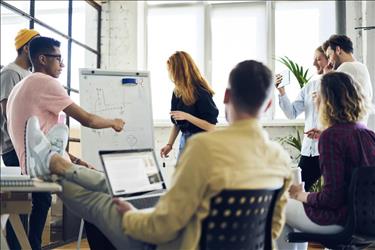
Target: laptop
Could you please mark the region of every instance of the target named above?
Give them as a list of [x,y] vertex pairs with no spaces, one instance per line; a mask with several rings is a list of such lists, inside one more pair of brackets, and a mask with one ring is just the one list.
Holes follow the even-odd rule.
[[141,209],[154,207],[158,200],[166,191],[166,187],[153,149],[138,149],[134,150],[98,151],[102,163],[106,178],[107,184],[110,194],[114,197],[120,198],[129,202],[137,208]]

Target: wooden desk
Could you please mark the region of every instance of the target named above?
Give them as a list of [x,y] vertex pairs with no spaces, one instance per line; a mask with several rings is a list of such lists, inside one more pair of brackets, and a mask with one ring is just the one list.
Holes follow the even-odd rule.
[[[7,216],[9,213],[9,220],[13,228],[22,249],[31,249],[30,242],[29,244],[28,238],[19,217],[20,214],[30,214],[32,205],[31,200],[31,192],[62,192],[62,187],[56,183],[52,183],[39,181],[34,181],[34,185],[29,187],[11,186],[1,186],[0,190],[1,204],[1,224],[6,223]],[[3,230],[1,228],[1,249],[9,249]]]

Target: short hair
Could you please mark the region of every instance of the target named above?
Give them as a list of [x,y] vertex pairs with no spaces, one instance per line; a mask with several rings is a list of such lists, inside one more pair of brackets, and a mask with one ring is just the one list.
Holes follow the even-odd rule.
[[60,42],[52,38],[40,36],[41,37],[36,37],[31,40],[29,44],[29,53],[30,59],[34,67],[38,62],[38,57],[43,54],[46,54],[53,53],[54,49],[54,47],[60,47]]
[[362,120],[366,115],[370,107],[369,106],[368,101],[362,90],[361,85],[357,82],[348,74],[341,72],[332,72],[324,75],[321,80],[320,94],[321,98],[319,110],[320,120],[323,126],[328,127],[335,124],[356,122]]
[[262,106],[269,95],[271,89],[272,83],[272,73],[268,67],[259,62],[252,60],[247,60],[242,62],[241,62],[235,66],[230,73],[229,78],[229,85],[230,87],[232,100],[235,107],[241,111],[252,115],[256,115],[259,111]]
[[350,38],[344,35],[332,35],[328,40],[324,42],[322,46],[324,51],[325,51],[329,48],[327,47],[331,47],[332,50],[335,50],[337,46],[339,47],[347,53],[353,53],[353,44]]

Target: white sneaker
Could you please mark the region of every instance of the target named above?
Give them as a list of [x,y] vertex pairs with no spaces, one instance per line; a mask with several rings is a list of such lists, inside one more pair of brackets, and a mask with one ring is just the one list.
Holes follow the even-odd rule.
[[56,152],[61,155],[63,155],[66,149],[68,141],[69,129],[65,124],[57,124],[51,128],[46,135],[47,138],[51,144],[52,147],[51,150]]
[[52,151],[52,147],[50,143],[44,134],[40,129],[39,119],[35,116],[33,116],[28,119],[26,124],[25,139],[26,165],[27,174],[33,177],[42,177],[48,175],[50,175],[49,164],[51,156],[57,152]]

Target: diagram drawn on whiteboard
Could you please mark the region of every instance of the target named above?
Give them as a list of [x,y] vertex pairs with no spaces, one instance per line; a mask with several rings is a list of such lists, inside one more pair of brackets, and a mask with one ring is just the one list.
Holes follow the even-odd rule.
[[151,97],[150,81],[148,72],[117,72],[94,69],[80,69],[80,105],[86,110],[99,116],[112,119],[119,118],[125,120],[125,125],[123,131],[117,132],[110,128],[104,129],[94,129],[83,127],[81,129],[81,137],[82,157],[92,163],[101,166],[98,154],[98,150],[114,150],[135,149],[154,148],[153,127]]

